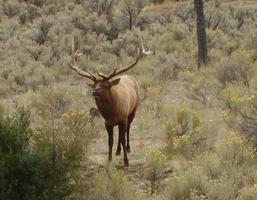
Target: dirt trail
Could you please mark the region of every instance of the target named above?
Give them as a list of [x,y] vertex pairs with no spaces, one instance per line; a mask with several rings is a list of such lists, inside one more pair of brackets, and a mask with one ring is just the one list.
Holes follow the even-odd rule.
[[122,171],[133,188],[140,192],[146,192],[150,186],[150,182],[144,178],[145,174],[144,167],[144,156],[146,151],[153,149],[161,149],[163,146],[163,141],[160,136],[155,133],[149,133],[149,135],[139,132],[137,125],[136,119],[132,125],[130,137],[131,152],[132,153],[128,154],[129,160],[129,167],[124,169],[123,164],[123,151],[120,156],[116,156],[115,154],[117,146],[117,142],[118,138],[117,137],[118,133],[117,127],[115,127],[114,134],[113,157],[113,161],[109,164],[107,160],[108,156],[108,140],[106,131],[101,131],[98,137],[94,139],[91,145],[89,156],[90,163],[89,168],[92,174],[96,173],[107,167],[108,165],[112,165],[112,167]]

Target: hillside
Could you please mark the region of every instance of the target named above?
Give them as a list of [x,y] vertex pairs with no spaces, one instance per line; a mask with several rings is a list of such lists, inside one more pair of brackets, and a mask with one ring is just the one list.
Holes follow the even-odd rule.
[[[257,1],[222,1],[221,7],[216,7],[210,2],[205,2],[205,11],[208,52],[208,66],[197,69],[197,46],[195,16],[193,3],[166,1],[162,4],[154,4],[147,0],[101,0],[97,1],[91,0],[0,0],[0,139],[0,199],[10,200],[17,199],[70,199],[101,200],[163,199],[178,200],[188,199],[197,200],[203,199],[218,200],[255,200],[257,196],[257,157],[256,152],[257,110]],[[68,66],[73,38],[77,49],[83,54],[76,60],[82,69],[96,74],[97,71],[107,74],[133,62],[136,57],[139,38],[139,28],[145,45],[153,53],[142,58],[129,74],[136,78],[140,86],[140,101],[136,116],[131,128],[131,152],[128,156],[130,164],[128,168],[123,166],[123,156],[113,156],[113,161],[108,163],[108,140],[103,118],[97,113],[89,112],[96,107],[91,88],[87,85],[90,81],[71,70]],[[114,129],[113,155],[116,149],[118,130]]]

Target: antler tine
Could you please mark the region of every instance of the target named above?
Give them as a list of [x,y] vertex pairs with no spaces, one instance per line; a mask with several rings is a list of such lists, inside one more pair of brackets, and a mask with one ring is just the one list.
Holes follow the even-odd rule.
[[131,69],[137,64],[139,60],[143,55],[147,55],[151,53],[150,51],[146,51],[144,46],[143,41],[140,30],[139,31],[139,46],[137,50],[137,56],[135,61],[130,66],[126,67],[123,69],[117,71],[117,69],[114,70],[111,74],[107,75],[108,76],[102,74],[98,72],[97,73],[99,76],[103,78],[108,80],[114,77],[115,76],[127,71]]
[[108,79],[110,79],[115,76],[127,71],[133,68],[138,62],[140,57],[139,54],[138,54],[135,62],[133,63],[129,66],[123,69],[117,71],[116,68],[113,73],[111,73],[108,77]]
[[96,76],[92,74],[92,73],[88,71],[87,73],[95,80],[96,80]]
[[108,79],[108,77],[103,74],[99,72],[97,72],[98,75],[104,79]]
[[116,75],[117,69],[113,69],[115,70],[110,74],[106,77],[109,79]]
[[84,71],[79,68],[77,64],[76,59],[79,56],[83,54],[81,53],[79,53],[77,49],[75,52],[74,43],[74,37],[72,38],[71,55],[71,62],[68,63],[71,69],[72,69],[78,73],[78,74],[91,80],[94,81],[96,80],[96,78],[92,73]]
[[112,73],[106,77],[109,79],[110,79],[115,76],[127,71],[131,69],[135,66],[136,66],[136,65],[141,57],[142,57],[142,53],[143,55],[145,51],[143,44],[143,40],[142,39],[140,29],[139,32],[139,46],[137,50],[137,56],[135,61],[130,66],[126,67],[123,69],[117,71],[117,69],[114,70],[113,73]]
[[105,75],[99,72],[97,72],[98,75],[104,79],[108,79],[107,80],[112,78],[112,77],[116,75],[116,73],[117,69],[114,69],[114,71],[108,75]]
[[139,48],[140,48],[139,52],[141,55],[142,56],[150,54],[152,52],[150,50],[146,50],[144,45],[143,38],[142,38],[140,29],[138,29],[139,31],[140,40],[139,41]]

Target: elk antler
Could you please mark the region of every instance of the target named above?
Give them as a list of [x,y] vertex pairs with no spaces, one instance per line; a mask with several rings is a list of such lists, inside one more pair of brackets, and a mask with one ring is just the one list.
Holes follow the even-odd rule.
[[71,69],[72,69],[78,73],[80,75],[89,79],[93,81],[97,80],[96,79],[95,75],[92,74],[92,73],[81,70],[78,66],[76,61],[77,57],[82,55],[82,53],[79,53],[77,49],[75,52],[74,43],[74,36],[72,39],[71,57],[71,62],[68,63]]
[[126,67],[123,69],[121,69],[117,71],[117,69],[115,69],[112,73],[108,75],[104,75],[98,72],[96,73],[101,77],[108,80],[112,78],[117,75],[127,71],[134,67],[138,62],[140,58],[151,53],[151,51],[146,51],[144,46],[143,41],[140,30],[139,31],[139,38],[140,36],[139,43],[139,47],[137,51],[137,56],[135,61],[130,66]]

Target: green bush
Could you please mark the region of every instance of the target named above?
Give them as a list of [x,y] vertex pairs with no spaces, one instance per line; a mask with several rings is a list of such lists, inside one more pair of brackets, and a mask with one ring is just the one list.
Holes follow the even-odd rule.
[[234,184],[233,186],[233,182],[231,182],[231,180],[222,179],[224,180],[220,180],[210,181],[207,185],[208,189],[207,196],[208,199],[215,199],[219,200],[228,199],[236,199],[238,191],[237,192],[237,188]]
[[232,52],[231,58],[226,58],[221,61],[220,65],[217,70],[216,75],[216,76],[219,81],[223,86],[224,87],[228,85],[230,83],[234,83],[239,82],[243,84],[248,87],[249,87],[250,81],[253,76],[253,72],[251,56],[249,52],[245,51],[237,51],[233,53]]
[[146,154],[145,166],[146,168],[146,175],[147,179],[151,182],[151,194],[152,194],[158,191],[159,189],[161,177],[162,171],[163,170],[166,159],[166,156],[162,153],[160,151],[154,150],[156,151],[151,151]]
[[256,129],[257,131],[256,122],[257,118],[256,117],[257,99],[256,94],[248,95],[245,91],[241,89],[241,95],[239,91],[239,90],[234,91],[236,90],[229,91],[231,90],[226,90],[225,97],[225,101],[228,107],[232,112],[227,114],[226,122],[233,128],[236,130],[238,130],[245,135],[247,139],[256,145]]
[[[89,116],[83,112],[76,114],[68,114],[60,121],[53,126],[53,121],[43,124],[34,131],[30,128],[30,112],[21,107],[7,119],[0,117],[0,134],[1,138],[0,145],[0,182],[1,186],[0,191],[1,197],[7,200],[16,199],[80,199],[81,195],[82,179],[80,173],[83,157],[87,150],[88,143],[93,136],[84,137],[89,128]],[[57,133],[58,131],[59,135],[53,135]]]
[[108,199],[119,200],[132,200],[136,198],[134,193],[133,192],[124,176],[121,172],[115,170],[107,169],[109,170],[100,173],[94,177],[92,183],[90,191],[89,199],[92,200],[104,200]]
[[190,199],[191,195],[193,195],[197,194],[198,197],[206,194],[205,191],[206,183],[208,182],[208,178],[204,173],[202,168],[193,166],[193,167],[189,168],[188,170],[173,174],[170,180],[170,186],[168,187],[169,191],[169,195],[171,200],[184,199]]
[[256,198],[257,194],[257,188],[255,184],[254,186],[248,187],[243,188],[240,192],[239,195],[238,200],[254,200]]
[[19,14],[21,7],[20,9],[20,5],[17,1],[13,0],[8,0],[10,1],[5,1],[7,2],[3,3],[4,4],[3,9],[4,13],[9,17],[13,17]]
[[225,104],[229,111],[235,112],[239,110],[240,109],[245,108],[245,106],[249,103],[248,98],[248,93],[247,88],[241,85],[230,85],[230,86],[224,89],[223,92],[223,99]]
[[45,199],[45,193],[47,192],[46,169],[47,161],[45,160],[37,154],[30,150],[29,145],[32,133],[30,127],[30,113],[23,108],[19,108],[17,113],[14,113],[11,118],[4,120],[1,119],[0,126],[0,135],[1,139],[0,144],[0,172],[1,176],[0,181],[1,186],[0,191],[1,198],[8,200],[9,199]]
[[85,195],[85,190],[83,190],[84,184],[84,176],[81,175],[83,167],[83,163],[87,163],[87,156],[89,144],[95,133],[91,127],[89,114],[81,110],[80,112],[68,113],[63,114],[61,118],[47,120],[46,117],[37,128],[37,130],[34,136],[35,146],[36,152],[42,156],[48,163],[49,169],[47,178],[50,184],[48,188],[49,192],[47,196],[48,198],[61,199],[83,199],[82,195]]
[[37,109],[42,116],[60,117],[63,114],[68,111],[69,108],[72,102],[72,98],[74,97],[70,94],[72,94],[67,87],[67,85],[63,85],[62,84],[58,85],[50,86],[40,88],[39,90],[39,94],[34,96],[32,105]]
[[240,137],[236,136],[232,137],[229,138],[231,139],[227,141],[217,145],[216,150],[218,155],[220,159],[226,163],[233,163],[238,166],[241,166],[248,162],[249,166],[254,160],[255,155],[252,149],[246,146],[246,144]]
[[175,136],[182,136],[186,134],[192,134],[200,125],[200,121],[199,114],[191,110],[184,107],[182,107],[175,110],[175,118],[173,124],[174,129],[175,127],[176,132]]

